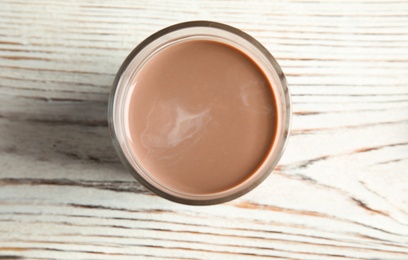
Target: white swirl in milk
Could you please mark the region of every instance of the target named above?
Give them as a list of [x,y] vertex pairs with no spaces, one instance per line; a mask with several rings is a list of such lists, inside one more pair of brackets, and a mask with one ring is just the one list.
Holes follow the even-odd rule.
[[211,119],[210,112],[211,108],[208,107],[203,110],[194,112],[190,111],[184,106],[174,101],[157,101],[151,108],[148,114],[148,118],[146,127],[141,136],[141,141],[144,146],[149,149],[165,149],[172,148],[180,144],[184,141],[198,136],[202,129]]

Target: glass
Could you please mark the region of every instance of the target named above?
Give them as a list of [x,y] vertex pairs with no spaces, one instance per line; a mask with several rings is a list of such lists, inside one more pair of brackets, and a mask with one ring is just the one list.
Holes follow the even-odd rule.
[[[280,67],[268,50],[252,37],[240,30],[224,24],[208,21],[193,21],[174,25],[161,30],[150,36],[136,47],[125,60],[118,72],[114,81],[109,101],[108,114],[108,121],[113,144],[119,157],[124,165],[139,182],[150,190],[164,198],[175,202],[192,205],[208,205],[222,203],[236,198],[248,192],[257,186],[272,172],[282,155],[288,139],[291,115],[291,106],[290,97],[285,77]],[[263,71],[270,82],[276,99],[278,120],[277,131],[272,147],[263,164],[247,179],[240,184],[230,189],[218,193],[201,195],[182,194],[153,180],[140,164],[134,154],[128,140],[129,132],[127,124],[129,102],[131,97],[133,81],[138,72],[148,60],[161,50],[174,44],[190,40],[208,40],[220,42],[236,48],[252,58]]]

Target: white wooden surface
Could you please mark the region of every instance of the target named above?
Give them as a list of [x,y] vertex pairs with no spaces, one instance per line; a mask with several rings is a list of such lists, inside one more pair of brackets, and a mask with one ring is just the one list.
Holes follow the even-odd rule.
[[[0,259],[123,259],[146,258],[232,259],[267,258],[298,259],[408,259],[408,2],[403,0],[333,1],[192,1],[114,1],[0,0]],[[222,205],[203,207],[182,206],[162,199],[143,189],[121,166],[110,143],[106,118],[107,101],[111,83],[120,64],[134,46],[156,30],[178,22],[197,19],[215,20],[243,29],[258,39],[273,53],[285,72],[292,92],[294,116],[290,142],[278,168],[262,185],[244,197]]]

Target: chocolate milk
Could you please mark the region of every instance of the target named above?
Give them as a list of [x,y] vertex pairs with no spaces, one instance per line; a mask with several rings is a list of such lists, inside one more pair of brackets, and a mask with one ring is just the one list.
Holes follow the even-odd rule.
[[277,111],[275,97],[270,84],[263,72],[248,56],[231,46],[219,42],[204,40],[190,40],[169,46],[159,52],[146,62],[135,77],[133,93],[130,100],[128,122],[127,126],[132,149],[140,164],[157,183],[176,192],[194,195],[210,194],[225,191],[240,184],[253,174],[263,162],[272,146],[277,129]]

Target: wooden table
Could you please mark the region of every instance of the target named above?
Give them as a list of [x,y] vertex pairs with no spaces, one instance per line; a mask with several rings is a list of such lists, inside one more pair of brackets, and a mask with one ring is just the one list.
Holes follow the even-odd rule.
[[[129,259],[140,258],[237,259],[264,258],[300,259],[408,259],[408,1],[284,1],[274,3],[270,1],[110,1],[2,0],[0,7],[0,259]],[[239,199],[222,205],[202,207],[185,206],[170,202],[152,194],[138,184],[122,167],[112,147],[106,120],[107,101],[114,75],[127,54],[146,37],[159,29],[178,22],[197,19],[214,20],[235,26],[254,36],[271,51],[286,73],[293,100],[293,121],[290,141],[284,156],[274,173],[256,189]]]

